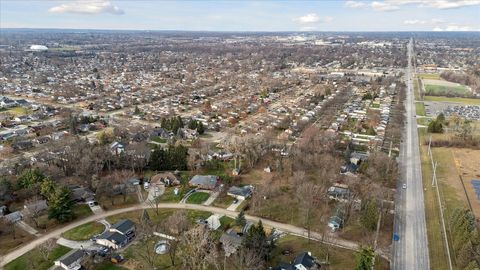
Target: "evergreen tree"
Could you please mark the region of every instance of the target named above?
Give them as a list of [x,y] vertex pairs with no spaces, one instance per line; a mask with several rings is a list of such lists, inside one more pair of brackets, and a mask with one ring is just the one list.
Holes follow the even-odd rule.
[[29,188],[38,183],[44,180],[45,177],[37,168],[33,169],[28,169],[22,172],[18,179],[18,185],[22,188]]
[[245,214],[243,210],[241,210],[235,220],[235,224],[239,226],[245,226],[247,221],[246,222]]
[[67,222],[72,220],[75,216],[73,212],[73,208],[74,204],[73,200],[71,198],[71,191],[65,187],[60,188],[56,188],[55,193],[51,197],[49,203],[48,217],[51,219],[55,219],[61,223]]
[[42,183],[40,187],[40,194],[46,198],[48,202],[49,201],[52,200],[51,199],[55,194],[56,187],[56,183],[51,179],[50,178],[46,178]]
[[363,247],[357,252],[356,259],[357,262],[355,270],[371,270],[373,266],[373,260],[375,255],[374,251],[372,247]]
[[365,228],[369,230],[375,230],[376,228],[379,213],[378,209],[377,204],[374,200],[369,199],[364,202],[362,206],[360,221]]
[[198,122],[197,128],[197,132],[201,135],[203,135],[205,131],[204,127],[202,122]]

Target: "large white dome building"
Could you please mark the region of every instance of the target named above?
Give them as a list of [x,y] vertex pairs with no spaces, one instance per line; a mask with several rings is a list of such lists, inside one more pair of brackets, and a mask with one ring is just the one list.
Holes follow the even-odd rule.
[[43,45],[31,45],[30,48],[30,50],[35,51],[47,51],[48,49],[49,48]]

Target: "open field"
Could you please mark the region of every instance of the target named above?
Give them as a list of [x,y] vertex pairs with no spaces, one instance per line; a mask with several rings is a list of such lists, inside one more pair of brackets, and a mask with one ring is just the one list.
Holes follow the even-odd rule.
[[53,250],[47,260],[44,259],[40,252],[37,248],[23,255],[4,266],[4,270],[23,270],[27,269],[32,270],[45,270],[53,265],[53,261],[59,258],[71,250],[72,249],[59,245],[57,245]]
[[437,73],[418,73],[416,74],[419,78],[426,79],[430,79],[441,80],[440,75]]
[[[288,235],[279,239],[276,247],[273,252],[271,265],[274,266],[282,262],[292,262],[298,254],[305,251],[310,251],[316,258],[322,262],[326,260],[327,251],[328,251],[329,265],[324,268],[322,265],[322,269],[337,270],[348,270],[355,269],[356,262],[355,259],[355,252],[332,247],[328,247],[320,243],[313,241],[307,241],[309,240],[296,236]],[[385,260],[377,258],[375,269],[389,269],[389,264]],[[287,250],[291,253],[288,255],[284,255],[281,253]]]
[[447,270],[448,266],[447,255],[442,236],[439,208],[435,189],[431,186],[432,172],[431,162],[428,156],[427,149],[423,142],[426,137],[426,129],[419,129],[420,141],[420,150],[422,166],[422,173],[424,192],[425,214],[427,229],[427,234],[429,250],[430,263],[431,269]]
[[450,82],[443,80],[427,79],[423,79],[423,82],[426,96],[427,95],[441,96],[446,95],[470,95],[471,93],[468,88],[463,85],[456,83]]
[[[471,206],[472,210],[477,218],[480,217],[480,201],[477,197],[475,191],[471,182],[472,179],[476,179],[480,180],[480,169],[479,165],[480,159],[480,150],[462,149],[453,149],[452,153],[456,168],[463,181],[462,189],[461,194],[468,199]],[[463,185],[466,188],[463,191]]]
[[93,236],[102,233],[106,227],[102,224],[97,222],[91,222],[77,227],[68,231],[63,234],[63,237],[70,240],[81,241],[87,240],[91,238]]
[[24,107],[18,106],[17,107],[13,107],[8,109],[0,109],[0,113],[8,113],[16,117],[18,116],[22,116],[27,114],[28,113],[28,109]]
[[466,98],[449,97],[433,96],[425,96],[424,99],[426,101],[446,102],[454,102],[459,103],[465,105],[480,105],[480,99]]
[[[423,130],[419,130],[420,138],[420,146],[422,165],[422,171],[425,200],[425,206],[429,247],[430,257],[431,269],[448,269],[448,263],[445,242],[444,242],[437,196],[436,189],[431,185],[433,172],[431,162],[428,153],[428,147],[425,143],[429,136],[424,128]],[[444,217],[447,219],[452,210],[459,207],[466,208],[468,204],[454,159],[454,152],[458,150],[454,148],[438,147],[440,148],[432,148],[434,160],[438,162],[437,175],[441,200],[444,210]],[[433,139],[438,138],[445,138],[451,135],[446,134],[432,134]],[[454,259],[451,251],[452,259]]]

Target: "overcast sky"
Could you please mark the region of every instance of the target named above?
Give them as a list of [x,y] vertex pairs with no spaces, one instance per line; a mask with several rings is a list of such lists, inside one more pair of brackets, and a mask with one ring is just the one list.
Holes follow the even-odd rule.
[[366,1],[322,0],[300,1],[296,0],[258,1],[241,0],[233,1],[186,1],[164,0],[136,1],[118,0],[80,0],[60,1],[38,0],[34,1],[12,0],[0,0],[0,28],[64,28],[87,29],[127,29],[150,30],[199,30],[222,31],[424,31],[480,31],[480,0],[388,0]]

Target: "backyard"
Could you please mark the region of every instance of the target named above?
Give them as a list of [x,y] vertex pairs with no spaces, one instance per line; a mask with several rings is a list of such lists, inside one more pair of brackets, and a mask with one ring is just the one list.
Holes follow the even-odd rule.
[[21,256],[7,264],[4,268],[6,270],[23,270],[27,269],[32,270],[45,270],[49,268],[53,265],[53,261],[59,258],[71,250],[72,249],[59,245],[57,245],[51,252],[47,260],[43,257],[38,247]]

